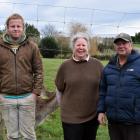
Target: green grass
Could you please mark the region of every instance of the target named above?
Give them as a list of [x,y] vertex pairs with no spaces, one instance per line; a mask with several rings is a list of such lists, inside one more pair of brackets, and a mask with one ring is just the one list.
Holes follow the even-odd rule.
[[43,63],[44,73],[44,84],[46,88],[50,91],[53,91],[55,89],[54,82],[58,67],[59,67],[63,60],[61,59],[43,59]]
[[61,140],[63,138],[63,134],[61,124],[60,117],[60,113],[59,108],[58,110],[48,116],[48,119],[47,117],[45,122],[44,120],[44,123],[39,126],[36,131],[37,132],[37,136],[38,140],[58,140],[56,139]]
[[134,44],[134,48],[140,48],[140,44]]
[[[60,112],[59,107],[56,111],[49,115],[48,116],[44,122],[39,126],[36,128],[37,138],[39,140],[63,140],[63,133],[62,129],[60,116]],[[44,73],[44,84],[46,88],[50,91],[54,91],[55,89],[54,81],[57,71],[57,70],[60,65],[64,60],[60,59],[43,59]],[[98,130],[97,136],[97,140],[109,140],[107,129],[107,126],[100,126]],[[103,61],[104,66],[107,62],[108,61]]]

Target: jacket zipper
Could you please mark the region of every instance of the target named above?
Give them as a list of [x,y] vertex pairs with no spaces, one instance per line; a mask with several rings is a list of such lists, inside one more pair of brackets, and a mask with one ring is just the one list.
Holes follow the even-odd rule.
[[[117,92],[116,96],[115,94],[116,98],[115,96],[116,101],[115,99],[116,106],[115,111],[116,109],[115,113],[116,111],[115,116],[115,120],[119,119],[118,118],[118,114],[117,116],[118,112],[118,108],[117,110],[118,106],[118,98],[117,100],[118,96],[117,94],[119,93]],[[121,77],[122,69],[120,68],[118,68],[119,72],[119,85],[116,90],[118,91],[118,89],[120,89],[121,85]]]
[[13,53],[14,54],[15,64],[15,78],[16,90],[16,94],[17,92],[17,68],[16,63],[17,63],[16,59],[16,55],[17,54]]

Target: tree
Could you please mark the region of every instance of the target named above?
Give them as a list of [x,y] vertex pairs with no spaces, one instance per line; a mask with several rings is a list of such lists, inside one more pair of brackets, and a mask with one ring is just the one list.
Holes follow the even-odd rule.
[[40,37],[40,33],[37,28],[34,27],[34,25],[31,25],[27,23],[25,25],[25,32],[27,36],[31,36],[33,38],[38,40],[36,40],[37,42]]
[[136,43],[140,43],[140,32],[136,33],[134,37],[132,37],[132,40]]
[[67,37],[63,35],[58,35],[56,38],[59,45],[60,50],[61,58],[67,58],[71,56],[72,52],[72,50],[69,46],[69,37]]
[[88,29],[85,27],[86,26],[80,23],[71,23],[70,26],[69,31],[71,36],[77,33],[78,32],[88,32]]
[[114,50],[113,42],[113,38],[109,38],[105,37],[106,38],[102,38],[102,43],[101,41],[98,45],[98,50],[103,53],[105,52],[103,51],[110,50]]
[[55,26],[49,24],[45,26],[42,30],[42,34],[45,38],[47,36],[51,37],[55,37],[58,33],[56,29],[55,30]]
[[98,51],[98,46],[97,37],[92,37],[90,40],[90,55],[92,56],[97,55]]
[[44,38],[40,41],[39,47],[41,52],[41,53],[44,58],[53,58],[59,53],[59,49],[58,44],[54,37],[46,37]]

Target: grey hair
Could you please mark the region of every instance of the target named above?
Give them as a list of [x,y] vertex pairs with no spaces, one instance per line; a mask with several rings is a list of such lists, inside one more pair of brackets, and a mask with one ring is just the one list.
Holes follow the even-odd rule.
[[89,35],[87,33],[81,32],[79,32],[77,33],[71,37],[70,47],[73,48],[75,44],[75,42],[78,40],[76,39],[82,38],[86,40],[88,45],[88,48],[90,48],[90,46]]

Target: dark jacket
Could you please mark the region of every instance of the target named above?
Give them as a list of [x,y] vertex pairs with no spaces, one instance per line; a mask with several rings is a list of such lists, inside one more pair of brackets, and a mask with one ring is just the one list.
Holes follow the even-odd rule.
[[39,95],[42,87],[43,78],[42,69],[42,63],[38,47],[37,46],[34,42],[29,39],[27,39],[19,45],[19,46],[18,50],[16,54],[12,51],[11,46],[7,43],[5,43],[1,38],[0,41],[0,91],[1,95],[3,93],[13,95],[23,94],[28,92],[32,92]]
[[100,96],[98,106],[98,112],[106,112],[107,117],[110,122],[114,122],[133,123],[140,123],[140,54],[133,50],[131,54],[128,57],[127,63],[122,67],[120,68],[117,64],[117,56],[114,57],[107,65],[104,69],[102,78],[100,86]]

